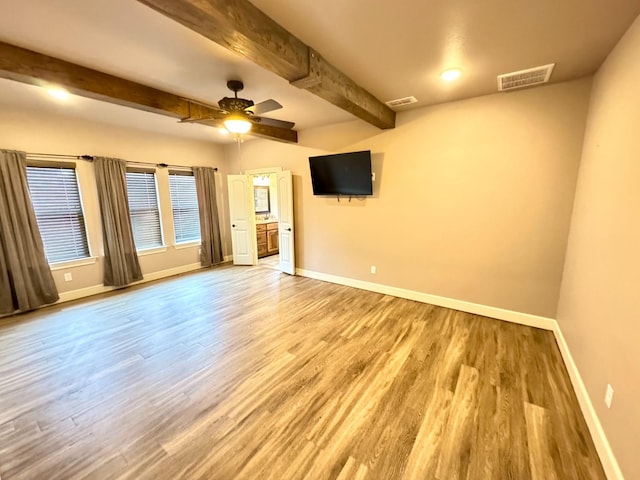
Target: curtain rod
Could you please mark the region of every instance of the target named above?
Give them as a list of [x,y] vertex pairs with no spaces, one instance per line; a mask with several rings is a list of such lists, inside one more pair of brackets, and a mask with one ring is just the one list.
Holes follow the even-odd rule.
[[39,153],[26,153],[27,157],[40,157],[44,158],[67,159],[81,159],[89,161],[93,161],[94,157],[87,155],[79,155],[81,156],[75,155],[55,154]]
[[[64,159],[85,160],[90,162],[94,160],[94,156],[88,155],[69,155],[57,154],[35,153],[27,153],[28,157],[52,158],[53,159]],[[163,163],[139,162],[127,162],[128,164],[143,165],[152,165],[161,168],[173,168],[192,169],[193,167],[186,166],[182,165],[174,165]],[[218,171],[218,167],[214,167],[214,171]]]

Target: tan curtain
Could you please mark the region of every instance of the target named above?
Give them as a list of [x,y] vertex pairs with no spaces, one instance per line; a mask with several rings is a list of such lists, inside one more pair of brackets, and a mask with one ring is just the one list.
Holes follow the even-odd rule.
[[206,267],[223,262],[221,238],[216,195],[215,172],[214,168],[202,167],[193,167],[199,206],[199,213],[201,233],[201,264]]
[[43,244],[29,193],[26,172],[26,153],[0,149],[0,314],[12,313],[16,311],[28,311],[44,305],[56,302],[59,298],[58,294],[45,253]]
[[127,197],[126,174],[126,162],[119,159],[96,157],[94,163],[100,209],[101,213],[104,249],[104,285],[121,287],[143,279],[139,263],[133,236]]

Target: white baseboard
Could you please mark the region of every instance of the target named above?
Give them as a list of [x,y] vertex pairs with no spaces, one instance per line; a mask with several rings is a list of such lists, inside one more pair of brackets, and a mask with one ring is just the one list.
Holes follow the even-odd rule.
[[555,319],[518,312],[464,301],[386,285],[327,274],[303,269],[296,269],[297,274],[306,277],[384,294],[439,306],[511,322],[553,331],[557,325]]
[[55,303],[62,303],[86,297],[103,293],[113,290],[113,287],[106,287],[102,285],[97,285],[65,292],[59,293],[59,300]]
[[201,269],[203,268],[199,262],[195,263],[184,265],[170,269],[160,271],[151,273],[145,275],[143,280],[139,282],[136,282],[136,284],[160,279],[181,274]]
[[[130,284],[132,285],[136,285],[156,280],[197,270],[202,268],[201,263],[195,263],[164,270],[145,274],[143,280]],[[102,285],[97,285],[89,287],[65,292],[59,294],[59,299],[57,303],[61,303],[111,291],[115,290],[115,288]]]
[[615,457],[586,388],[557,321],[553,331],[562,356],[567,369],[582,412],[587,424],[606,475],[609,480],[625,480]]

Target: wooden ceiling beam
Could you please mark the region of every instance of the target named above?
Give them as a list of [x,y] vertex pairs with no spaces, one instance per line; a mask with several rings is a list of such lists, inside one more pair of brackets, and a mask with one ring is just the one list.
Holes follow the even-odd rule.
[[[0,77],[29,84],[45,87],[59,86],[74,94],[81,96],[180,119],[189,117],[208,118],[208,122],[197,122],[214,126],[221,126],[224,114],[216,109],[190,99],[78,65],[6,43],[0,41]],[[255,124],[249,134],[284,142],[297,143],[297,131]]]
[[247,0],[137,0],[140,2],[264,68],[284,78],[294,85],[307,90],[379,128],[386,129],[395,127],[395,112],[324,59],[316,52],[261,11]]

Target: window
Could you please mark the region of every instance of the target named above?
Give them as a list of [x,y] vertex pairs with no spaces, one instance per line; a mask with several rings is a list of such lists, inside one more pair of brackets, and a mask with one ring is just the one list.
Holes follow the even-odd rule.
[[75,169],[68,166],[61,167],[55,166],[27,166],[27,177],[32,203],[34,208],[38,226],[41,234],[48,263],[57,263],[90,257],[82,207]]
[[134,240],[137,250],[144,250],[163,246],[162,234],[160,220],[160,214],[158,205],[155,173],[150,171],[136,170],[129,170],[126,174],[128,200]]
[[193,174],[180,172],[169,172],[169,182],[175,233],[175,243],[200,242],[200,237],[199,208],[195,180]]

